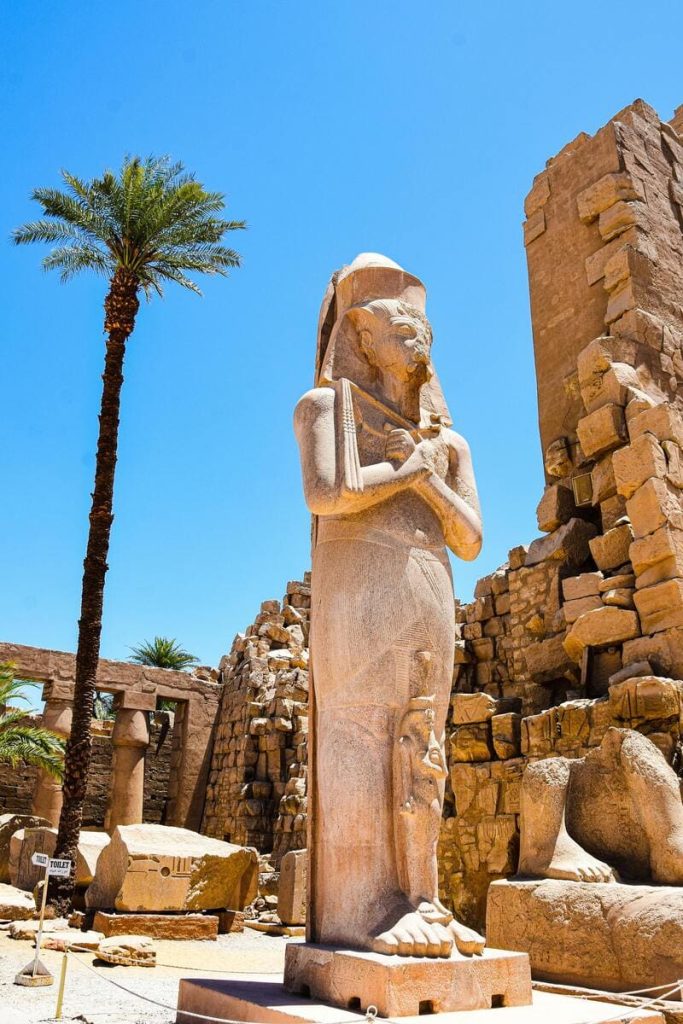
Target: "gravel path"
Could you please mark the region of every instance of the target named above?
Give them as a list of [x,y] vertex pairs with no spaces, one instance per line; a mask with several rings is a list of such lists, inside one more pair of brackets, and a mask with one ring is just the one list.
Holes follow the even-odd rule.
[[[244,933],[220,936],[216,942],[176,942],[156,940],[157,966],[153,968],[113,966],[96,961],[93,953],[74,954],[69,957],[62,1020],[94,1024],[174,1024],[176,1011],[151,1004],[114,986],[112,982],[122,985],[133,992],[176,1008],[179,978],[193,976],[229,977],[250,974],[282,974],[285,946],[288,941],[302,941],[268,936],[246,928]],[[0,931],[0,1021],[4,1024],[35,1024],[54,1020],[59,976],[63,954],[47,950],[41,952],[41,959],[55,977],[53,986],[29,989],[13,984],[14,976],[31,961],[34,952],[33,943],[11,939]]]

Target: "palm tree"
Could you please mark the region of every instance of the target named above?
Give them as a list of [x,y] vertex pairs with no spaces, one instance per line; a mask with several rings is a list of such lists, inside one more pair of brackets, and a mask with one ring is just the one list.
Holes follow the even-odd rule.
[[131,648],[132,654],[129,660],[141,665],[173,670],[182,671],[199,662],[199,659],[182,648],[175,639],[156,636],[152,642],[144,641],[140,644]]
[[12,769],[22,764],[36,766],[61,781],[64,770],[64,754],[65,742],[58,734],[30,722],[30,713],[26,710],[9,704],[10,700],[29,700],[23,691],[26,683],[14,677],[14,666],[10,663],[1,663],[0,668],[0,762],[8,763]]
[[[58,270],[64,283],[85,269],[106,277],[109,285],[104,304],[104,330],[107,335],[94,484],[84,565],[76,663],[73,724],[66,749],[64,795],[55,855],[75,862],[91,752],[91,725],[100,647],[103,596],[112,521],[113,494],[118,437],[120,397],[126,342],[134,328],[141,293],[162,295],[163,284],[170,281],[202,294],[186,273],[222,274],[242,263],[238,253],[220,243],[227,232],[245,227],[244,222],[223,220],[224,195],[208,191],[179,164],[164,158],[126,158],[119,173],[109,171],[89,183],[63,170],[62,176],[67,189],[39,188],[31,195],[43,208],[44,218],[15,229],[13,237],[17,245],[37,242],[57,244],[42,262],[45,269]],[[62,913],[71,905],[74,888],[73,872],[69,879],[56,879],[51,900]]]

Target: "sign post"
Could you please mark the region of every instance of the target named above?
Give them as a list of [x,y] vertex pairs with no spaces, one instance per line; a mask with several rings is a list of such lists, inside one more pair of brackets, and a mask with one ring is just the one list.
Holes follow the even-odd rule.
[[50,858],[47,854],[35,852],[32,857],[32,865],[45,868],[38,930],[36,938],[36,949],[34,959],[15,976],[15,984],[27,987],[48,986],[53,984],[54,978],[50,972],[40,959],[40,954],[49,880],[50,876],[68,877],[72,867],[72,860]]

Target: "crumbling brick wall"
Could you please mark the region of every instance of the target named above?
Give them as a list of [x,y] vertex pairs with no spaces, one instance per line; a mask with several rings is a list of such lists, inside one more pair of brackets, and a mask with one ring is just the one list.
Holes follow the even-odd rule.
[[265,601],[254,623],[235,638],[230,652],[220,663],[223,692],[215,739],[202,830],[212,836],[256,848],[262,853],[272,853],[275,867],[288,850],[306,847],[306,741],[308,721],[308,640],[310,609],[310,573],[300,582],[289,582],[283,601]]

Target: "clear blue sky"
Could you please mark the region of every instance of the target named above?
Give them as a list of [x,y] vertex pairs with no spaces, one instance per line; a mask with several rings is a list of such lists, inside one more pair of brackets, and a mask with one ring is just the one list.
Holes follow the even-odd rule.
[[215,663],[266,598],[276,596],[309,565],[309,523],[302,499],[290,412],[311,380],[318,308],[329,273],[364,249],[385,252],[425,280],[435,336],[435,358],[458,430],[471,442],[483,506],[486,545],[477,563],[456,566],[456,590],[468,598],[475,580],[505,560],[509,547],[533,537],[541,478],[526,274],[521,228],[523,198],[544,161],[582,130],[592,132],[638,95],[669,117],[683,98],[679,56],[683,19],[681,3],[535,3],[380,0],[276,2],[33,2],[3,4],[0,29],[0,101],[4,162],[0,232],[2,356],[0,459],[1,638],[27,644],[74,649],[103,357],[101,280],[82,280],[65,287],[39,269],[40,249],[14,249],[7,240],[12,227],[37,214],[28,197],[32,186],[57,184],[60,167],[93,177],[128,153],[167,153],[184,161],[210,187],[228,193],[231,215],[249,220],[249,231],[236,237],[245,265],[227,280],[207,281],[203,300],[178,290],[142,309],[127,357],[113,533],[105,608],[102,655],[125,658],[128,646],[157,633],[174,636],[207,663]]

